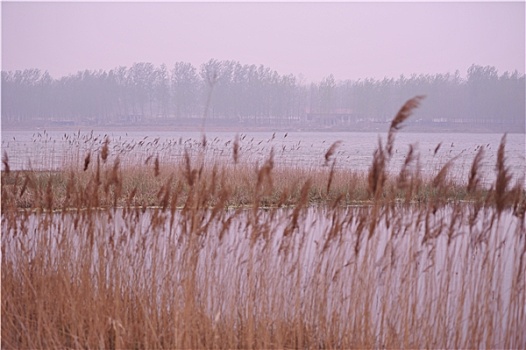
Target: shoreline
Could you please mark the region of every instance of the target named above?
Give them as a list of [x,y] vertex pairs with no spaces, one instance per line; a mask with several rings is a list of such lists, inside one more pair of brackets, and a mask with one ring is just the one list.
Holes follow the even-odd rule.
[[[99,132],[156,132],[160,131],[169,132],[204,132],[205,134],[209,132],[228,132],[241,133],[264,132],[295,132],[316,133],[320,132],[331,133],[353,132],[362,133],[387,133],[389,128],[389,123],[384,123],[375,128],[368,128],[361,126],[353,127],[302,128],[286,126],[224,126],[212,125],[204,128],[190,125],[158,125],[146,124],[124,125],[84,125],[66,126],[44,125],[22,125],[18,126],[8,125],[1,125],[0,131],[16,132],[39,131],[79,132],[77,131],[88,132],[92,131]],[[464,133],[475,134],[501,134],[505,133],[514,134],[526,134],[526,130],[511,130],[480,127],[476,128],[453,128],[439,127],[433,128],[423,127],[416,125],[408,125],[399,131],[401,133],[427,133],[431,134],[444,133],[451,133],[460,134]]]

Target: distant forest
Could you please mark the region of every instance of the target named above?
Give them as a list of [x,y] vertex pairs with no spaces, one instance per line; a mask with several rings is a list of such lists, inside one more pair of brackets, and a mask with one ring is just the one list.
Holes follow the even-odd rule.
[[95,125],[166,124],[185,121],[198,123],[206,116],[207,123],[212,123],[280,126],[287,125],[317,128],[350,128],[354,125],[369,125],[388,122],[404,102],[415,95],[427,95],[426,99],[414,117],[414,123],[425,125],[464,125],[468,130],[470,126],[499,125],[507,131],[525,132],[525,76],[516,71],[499,74],[496,67],[473,65],[468,69],[466,78],[462,78],[459,72],[443,74],[401,76],[396,78],[353,80],[336,80],[332,74],[316,83],[307,83],[300,77],[280,74],[268,67],[212,59],[197,68],[189,63],[179,62],[171,67],[164,65],[157,67],[150,63],[137,63],[130,67],[120,67],[110,70],[87,70],[56,79],[45,71],[30,69],[19,71],[1,71],[2,125],[12,125],[45,122],[55,125]]

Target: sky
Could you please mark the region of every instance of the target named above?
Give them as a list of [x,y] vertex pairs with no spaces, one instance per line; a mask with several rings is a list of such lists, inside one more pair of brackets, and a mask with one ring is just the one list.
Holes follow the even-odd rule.
[[130,2],[6,2],[1,3],[2,31],[2,70],[37,68],[48,71],[55,79],[87,69],[108,70],[121,66],[129,67],[137,62],[150,62],[156,65],[166,64],[169,68],[179,61],[192,63],[196,68],[210,59],[233,60],[245,64],[265,65],[281,74],[293,74],[307,81],[319,81],[332,73],[337,80],[408,76],[415,74],[453,73],[458,69],[463,77],[471,64],[495,66],[500,73],[517,70],[522,74],[525,66],[525,2],[412,2],[396,3],[390,2],[282,3],[266,2],[262,3]]

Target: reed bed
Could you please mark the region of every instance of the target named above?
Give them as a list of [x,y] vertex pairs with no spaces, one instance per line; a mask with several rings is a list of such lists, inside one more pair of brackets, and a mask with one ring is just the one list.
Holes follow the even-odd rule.
[[[102,160],[101,154],[87,154],[77,167],[67,167],[62,170],[45,171],[17,170],[2,173],[3,188],[2,205],[8,207],[26,208],[35,211],[46,210],[46,205],[54,210],[68,210],[72,208],[82,208],[93,204],[86,201],[86,193],[92,193],[97,206],[103,209],[128,206],[155,207],[162,206],[164,197],[160,191],[177,193],[177,200],[172,204],[181,209],[186,202],[192,186],[190,179],[198,173],[200,185],[208,187],[207,202],[211,206],[219,200],[218,195],[227,190],[228,195],[226,207],[253,207],[258,181],[263,169],[270,169],[271,176],[265,186],[270,187],[258,197],[261,206],[274,207],[292,206],[299,201],[301,183],[309,179],[308,204],[331,204],[336,201],[342,206],[355,205],[370,205],[377,200],[409,203],[444,202],[461,201],[491,203],[495,201],[494,190],[482,183],[479,167],[482,158],[477,156],[476,169],[460,182],[450,170],[451,162],[447,162],[433,176],[419,173],[418,159],[410,148],[404,164],[397,175],[386,170],[387,164],[374,164],[370,174],[337,167],[336,157],[325,166],[314,166],[276,165],[271,156],[261,164],[252,161],[238,162],[220,160],[215,162],[204,155],[185,153],[180,160],[165,163],[158,157],[151,156],[141,163],[134,165],[123,165],[119,158]],[[522,179],[507,180],[519,193]],[[49,186],[52,190],[51,203],[43,201]]]
[[80,167],[51,172],[10,171],[8,154],[3,156],[2,191],[2,348],[86,348],[137,349],[260,348],[526,348],[526,285],[525,266],[526,244],[524,179],[512,182],[505,154],[506,137],[502,138],[495,165],[495,182],[489,186],[481,185],[480,172],[483,150],[476,154],[467,179],[461,185],[451,180],[449,161],[432,177],[421,176],[412,146],[398,175],[388,171],[397,130],[423,98],[417,97],[407,102],[392,121],[385,146],[380,139],[369,170],[365,175],[336,168],[338,143],[328,147],[323,160],[326,167],[311,169],[276,166],[273,152],[257,166],[242,162],[238,139],[232,141],[231,161],[210,162],[205,153],[185,151],[179,161],[166,163],[155,154],[135,165],[124,164],[113,154],[110,141],[103,141],[99,150],[84,155]]

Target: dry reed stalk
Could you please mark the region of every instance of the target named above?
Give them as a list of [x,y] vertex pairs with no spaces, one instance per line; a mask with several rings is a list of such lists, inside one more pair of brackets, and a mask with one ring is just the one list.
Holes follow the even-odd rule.
[[378,143],[378,147],[375,151],[373,157],[373,161],[368,173],[368,191],[369,195],[375,199],[379,199],[385,183],[386,179],[386,175],[385,171],[386,165],[386,159],[382,144],[380,137]]
[[97,159],[97,165],[96,169],[95,182],[98,187],[101,183],[100,172],[101,174],[100,156],[98,156]]
[[387,164],[391,157],[394,144],[395,133],[401,128],[403,123],[408,119],[413,112],[413,110],[419,106],[421,101],[426,96],[415,96],[404,104],[392,121],[388,133],[387,143],[384,151],[381,141],[379,137],[379,144],[373,155],[373,162],[368,173],[368,189],[369,195],[374,197],[376,201],[379,199],[384,187],[387,176],[386,172]]
[[48,212],[52,212],[53,210],[53,191],[52,180],[51,177],[48,181],[48,183],[46,189],[45,201],[46,205],[46,209],[50,211]]
[[302,185],[300,199],[297,205],[295,206],[291,217],[292,219],[290,223],[289,229],[284,231],[284,236],[288,236],[291,233],[298,228],[298,219],[301,212],[302,208],[305,208],[308,204],[309,193],[311,186],[311,182],[312,181],[308,180]]
[[[415,243],[418,235],[412,234],[414,246],[405,254],[405,247],[394,241],[384,255],[398,254],[397,265],[377,266],[377,241],[365,245],[363,254],[346,271],[345,245],[353,244],[353,240],[341,240],[338,244],[328,246],[323,254],[315,254],[312,258],[319,262],[311,280],[302,278],[301,254],[292,244],[287,257],[272,264],[271,254],[254,249],[252,262],[232,264],[228,259],[222,260],[222,254],[237,254],[239,240],[221,250],[202,248],[203,241],[184,240],[177,246],[158,240],[149,265],[167,269],[158,290],[151,282],[156,280],[142,257],[147,248],[139,245],[135,254],[112,254],[102,236],[96,237],[95,249],[99,252],[101,271],[109,271],[112,278],[108,281],[97,272],[95,279],[89,272],[84,274],[79,270],[88,262],[92,252],[81,245],[79,254],[86,259],[59,268],[58,272],[71,270],[68,274],[49,276],[54,267],[45,259],[39,260],[39,265],[30,276],[29,268],[16,271],[4,265],[2,279],[5,296],[2,300],[3,328],[3,346],[9,348],[56,346],[122,348],[260,348],[311,347],[336,348],[369,347],[450,347],[463,348],[482,344],[493,348],[497,340],[481,337],[478,328],[489,329],[492,323],[501,319],[488,304],[493,291],[484,283],[472,285],[477,280],[492,280],[488,273],[499,266],[495,259],[486,269],[466,268],[475,264],[462,264],[458,278],[453,260],[464,259],[470,263],[474,257],[461,250],[450,249],[446,267],[430,268],[429,273],[421,273],[417,266],[428,261],[417,257],[418,251],[426,248]],[[333,224],[329,236],[345,234],[343,211],[329,212]],[[521,327],[511,326],[509,347],[517,346],[523,338],[514,336]],[[474,333],[473,338],[466,340],[458,329],[467,324]],[[162,215],[156,223],[147,237],[156,237],[162,225]],[[124,266],[134,265],[133,279],[128,283]],[[190,249],[184,260],[175,257],[178,252]],[[16,275],[21,280],[27,277],[29,283],[24,286],[16,283]],[[515,290],[522,298],[524,293],[519,280]],[[213,262],[221,267],[217,276],[211,266]],[[407,215],[391,212],[390,220]],[[215,308],[208,310],[202,306],[214,302]],[[35,288],[35,294],[16,291]],[[378,311],[384,312],[378,329]],[[509,313],[518,305],[522,306],[518,297]],[[291,219],[287,217],[275,217],[277,222]],[[82,283],[83,288],[75,288],[73,281]],[[426,286],[423,292],[417,286],[422,286],[421,277]],[[37,245],[42,253],[50,248]],[[473,300],[473,304],[465,305],[462,300]],[[195,249],[203,254],[196,260]],[[474,310],[472,315],[466,314],[465,309]],[[226,224],[226,220],[218,218],[218,223]],[[127,217],[126,222],[132,224],[134,219]],[[463,284],[455,288],[455,280]],[[70,261],[65,255],[60,261]],[[23,251],[18,251],[23,262]],[[305,224],[298,219],[300,228]],[[424,308],[416,311],[417,304]],[[84,223],[94,219],[86,217]],[[366,217],[368,210],[361,210]]]
[[120,174],[120,159],[117,155],[117,157],[115,160],[113,165],[112,170],[109,181],[113,184],[114,189],[113,196],[114,197],[113,202],[113,207],[116,208],[117,206],[118,200],[120,199],[122,192],[122,182]]
[[327,151],[324,156],[325,159],[324,166],[328,166],[330,159],[336,151],[337,148],[341,145],[343,141],[339,140],[337,141],[336,141],[331,145]]
[[208,143],[207,140],[206,135],[204,132],[202,135],[201,142],[201,146],[202,150],[205,150]]
[[240,150],[239,141],[239,136],[237,133],[233,144],[233,156],[234,164],[238,164],[239,156],[239,148]]
[[457,157],[455,157],[444,164],[444,165],[433,179],[432,183],[433,187],[443,189],[447,175],[449,171]]
[[[26,190],[29,183],[30,179],[28,175],[26,175],[25,178],[24,182],[20,191],[19,197],[22,197],[24,194]],[[67,193],[69,193],[68,191]]]
[[[335,158],[332,163],[332,164],[328,180],[327,185],[326,191],[327,195],[329,195],[330,189],[334,175],[336,160]],[[326,156],[326,160],[327,162],[327,158]]]
[[407,188],[408,184],[409,170],[409,166],[415,161],[416,157],[414,153],[414,149],[413,145],[409,145],[409,149],[407,154],[405,158],[405,160],[398,177],[397,180],[397,186],[399,189],[403,189]]
[[470,171],[467,188],[468,193],[472,193],[476,190],[480,183],[480,170],[484,153],[484,148],[480,147],[473,161]]
[[[421,201],[428,201],[437,196],[460,199],[467,198],[479,201],[486,200],[484,188],[475,189],[473,193],[469,193],[459,185],[451,183],[437,194],[432,188],[432,179],[420,179],[417,165],[413,175],[410,171],[410,165],[416,158],[414,149],[412,156],[410,150],[398,176],[392,179],[381,169],[385,167],[386,160],[378,156],[382,151],[377,151],[376,159],[366,178],[359,174],[337,172],[334,160],[330,171],[320,168],[304,169],[300,168],[280,167],[272,170],[273,183],[269,182],[265,172],[269,170],[270,162],[254,171],[249,164],[231,166],[227,163],[215,162],[222,171],[233,193],[229,198],[229,205],[244,205],[253,204],[251,193],[257,188],[261,192],[263,204],[271,206],[294,205],[300,198],[299,188],[295,191],[291,191],[297,184],[310,178],[312,182],[311,201],[322,204],[333,204],[335,198],[344,199],[346,203],[359,203],[367,199],[381,198],[386,203],[405,197],[407,204],[412,200]],[[148,172],[153,170],[148,166],[136,166],[128,164],[118,169],[118,181],[109,181],[115,173],[100,162],[100,154],[97,155],[97,161],[92,172],[79,170],[59,171],[53,174],[54,199],[62,208],[67,196],[68,177],[73,171],[76,183],[85,187],[90,180],[95,184],[104,184],[102,188],[107,196],[98,203],[103,207],[115,205],[114,191],[110,191],[113,184],[119,184],[121,191],[117,203],[126,204],[129,192],[136,188],[135,205],[160,206],[160,202],[156,194],[159,188],[172,174],[177,177],[186,178],[188,186],[183,188],[180,199],[187,197],[189,189],[202,179],[210,179],[213,174],[206,169],[202,160],[200,168],[194,169],[192,165],[193,157],[189,154],[162,174],[161,170],[157,177],[149,176]],[[11,171],[11,175],[4,174],[3,183],[13,189],[15,178],[21,174],[23,180],[29,173],[34,180],[34,191],[45,193],[49,174],[45,172],[29,172]],[[15,195],[3,197],[2,203],[13,200],[18,207],[26,207],[33,202],[33,191],[28,192],[29,186],[20,194],[20,185]],[[221,185],[216,182],[210,189],[209,203],[213,205]],[[493,191],[489,204],[494,205]],[[90,197],[80,196],[77,198],[86,200]],[[154,156],[148,156],[154,164]]]
[[154,176],[157,177],[160,175],[159,158],[158,154],[155,159],[154,166]]
[[106,137],[101,150],[100,155],[103,161],[103,163],[105,163],[108,157],[109,153],[109,144],[110,142],[109,137]]
[[[357,208],[341,209],[334,204],[306,210],[314,197],[329,203],[328,190],[340,196],[359,186],[364,189],[375,186],[374,195],[378,200],[384,189],[397,184],[386,176],[385,164],[389,156],[379,140],[377,170],[368,178],[348,177],[334,171],[336,159],[332,159],[332,168],[327,182],[327,171],[302,171],[274,167],[273,152],[261,168],[245,166],[192,167],[189,154],[171,171],[163,171],[155,181],[130,183],[127,191],[118,193],[128,177],[145,178],[152,168],[121,169],[118,156],[112,169],[98,163],[96,170],[68,174],[65,197],[87,209],[61,215],[31,214],[29,210],[19,211],[14,198],[34,193],[42,207],[54,208],[57,202],[57,177],[29,172],[20,191],[17,172],[9,188],[2,173],[2,348],[293,348],[457,348],[494,347],[520,348],[525,343],[523,315],[526,291],[523,272],[524,228],[504,209],[501,225],[517,225],[517,231],[493,225],[495,206],[482,208],[476,219],[465,219],[469,212],[463,204],[453,205],[451,211],[431,208],[443,197],[426,197],[427,205],[415,205],[405,210],[394,204],[394,197]],[[233,191],[240,184],[247,203],[255,203],[253,211],[225,209],[225,204],[238,194]],[[105,199],[99,195],[104,188],[109,199],[123,196],[124,210],[95,211]],[[275,196],[274,202],[296,204],[294,209],[260,208],[264,192]],[[524,204],[524,191],[519,183],[507,193],[506,206]],[[489,239],[476,240],[476,254],[458,233],[468,228]],[[160,209],[132,208],[132,201],[151,203],[143,192],[151,192]],[[505,264],[514,267],[513,284],[502,288]],[[445,190],[446,169],[443,174],[426,182]],[[411,147],[397,182],[408,169],[414,155]],[[511,294],[506,312],[501,311],[502,299]],[[310,240],[308,234],[315,230],[323,238]],[[497,257],[503,252],[512,252],[505,262]],[[178,211],[178,197],[188,205]],[[368,240],[361,239],[365,229],[370,228]],[[496,246],[504,237],[509,244]]]
[[259,193],[264,183],[267,183],[267,189],[270,190],[273,186],[272,175],[272,171],[274,168],[274,149],[272,148],[268,158],[265,162],[263,166],[258,170],[257,169],[257,174],[256,191]]
[[193,188],[196,179],[197,171],[196,169],[192,169],[191,163],[191,159],[187,149],[185,149],[184,156],[184,175],[190,188]]
[[4,168],[5,173],[8,174],[10,173],[9,159],[6,150],[5,152],[5,149],[2,157],[2,161]]
[[507,190],[509,184],[511,179],[511,175],[508,168],[505,164],[505,152],[506,134],[504,134],[499,145],[497,153],[497,157],[496,166],[497,176],[495,182],[495,188],[494,192],[495,202],[496,208],[499,215],[503,210],[506,206],[509,196]]
[[[526,191],[523,187],[524,182],[524,178],[517,180],[515,185],[510,192],[512,198],[513,206],[513,213],[521,222],[521,228],[525,227],[524,226],[524,222],[526,211]],[[526,250],[526,243],[525,248]]]

